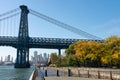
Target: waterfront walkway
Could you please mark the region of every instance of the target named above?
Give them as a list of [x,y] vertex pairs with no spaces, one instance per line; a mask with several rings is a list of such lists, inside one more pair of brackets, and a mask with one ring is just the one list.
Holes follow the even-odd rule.
[[[94,79],[94,78],[68,77],[68,76],[60,76],[58,77],[56,76],[56,72],[52,71],[49,70],[47,71],[47,77],[45,73],[45,70],[41,69],[38,70],[38,76],[36,77],[36,80],[109,80],[109,79]],[[45,76],[46,76],[46,77]]]

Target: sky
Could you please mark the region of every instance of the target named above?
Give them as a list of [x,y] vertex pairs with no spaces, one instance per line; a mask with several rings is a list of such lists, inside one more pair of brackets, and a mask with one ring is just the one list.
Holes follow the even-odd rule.
[[[20,5],[25,5],[30,9],[34,10],[48,16],[67,24],[91,34],[99,37],[103,39],[113,35],[120,36],[120,9],[120,0],[1,0],[0,3],[0,14],[1,14],[16,8],[19,8]],[[59,27],[46,21],[29,14],[28,22],[29,24],[29,33],[30,37],[38,37],[57,38],[68,38],[83,39],[85,38],[81,36],[66,30]],[[9,54],[13,56],[15,60],[16,54],[16,49],[11,47],[0,46],[0,57],[3,56],[3,57],[8,55]],[[33,53],[34,51],[38,51],[38,54],[46,52],[49,53],[54,52],[58,52],[59,51],[55,50],[37,49],[30,49],[30,56],[34,54]],[[19,27],[18,25],[17,27]]]

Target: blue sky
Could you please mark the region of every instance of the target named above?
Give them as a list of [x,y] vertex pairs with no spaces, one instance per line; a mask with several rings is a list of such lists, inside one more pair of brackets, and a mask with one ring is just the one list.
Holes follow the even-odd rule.
[[[53,18],[70,25],[80,29],[91,34],[99,37],[103,39],[112,35],[115,35],[120,36],[120,9],[120,0],[1,0],[0,3],[0,14],[11,10],[17,8],[21,5],[27,5],[29,8],[39,12]],[[40,37],[59,38],[73,38],[82,39],[85,38],[81,36],[68,31],[59,27],[48,22],[33,16],[34,15],[29,14],[29,33],[31,37]],[[16,55],[16,49],[9,47],[0,47],[0,56],[4,56],[10,54],[15,57]],[[57,52],[57,50],[36,49],[32,49],[31,51],[30,49],[30,55],[33,55],[33,51],[36,50],[40,53],[47,52]],[[18,25],[17,27],[19,27]]]

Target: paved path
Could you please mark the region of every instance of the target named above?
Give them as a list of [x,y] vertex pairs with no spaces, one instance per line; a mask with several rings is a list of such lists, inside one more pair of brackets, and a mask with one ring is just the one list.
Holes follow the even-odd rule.
[[44,78],[45,74],[45,70],[40,69],[39,71],[38,69],[38,77],[36,77],[36,80],[110,80],[108,79],[97,79],[87,78],[73,77],[69,77],[65,76],[67,77],[64,76],[56,77],[56,73],[54,72],[48,71],[47,74],[49,76]]
[[[36,77],[36,80],[44,80],[45,72],[45,70],[41,69],[39,69],[38,72],[38,77]],[[56,76],[56,73],[48,70],[47,72],[47,76],[52,76],[50,77],[55,76]],[[46,80],[46,79],[45,78],[45,80]]]
[[[40,69],[39,71],[38,69],[38,76],[42,76],[41,77],[45,76],[45,70]],[[49,70],[47,70],[47,76],[56,76],[57,73],[55,72],[53,72]]]
[[[34,80],[47,80],[47,79],[39,77],[35,77],[37,78]],[[55,80],[53,79],[52,79],[50,80]],[[48,78],[48,80],[49,80],[49,79]]]

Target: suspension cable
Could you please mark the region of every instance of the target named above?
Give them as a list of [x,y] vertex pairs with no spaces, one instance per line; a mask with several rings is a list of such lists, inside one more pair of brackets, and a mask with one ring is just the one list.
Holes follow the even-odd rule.
[[16,17],[15,15],[14,19],[13,23],[14,21],[14,28],[13,33],[15,36],[16,24],[16,18],[15,20]]
[[2,17],[10,14],[18,11],[19,10],[21,9],[17,8],[15,9],[14,9],[5,13],[1,14],[0,13],[0,17]]
[[[14,35],[14,31],[11,29],[15,29],[12,27],[14,27],[13,22],[16,20],[13,21],[12,17],[13,18],[20,14],[20,12],[16,13],[13,14],[0,19],[0,30],[1,28],[0,32],[1,30],[0,34],[1,32],[0,37],[1,35],[4,36],[9,36]],[[9,26],[10,26],[10,27],[9,28]]]
[[11,15],[0,19],[0,21],[2,21],[15,16],[21,13],[19,12]]
[[10,24],[8,25],[10,25],[9,30],[10,32],[9,33],[12,37],[12,31],[13,33],[12,29],[13,25],[12,26],[13,21],[12,17],[13,18],[12,16],[10,19]]
[[[0,35],[2,35],[6,36],[11,35],[11,33],[12,31],[9,31],[9,26],[8,28],[9,23],[9,19],[19,14],[20,14],[20,10],[21,9],[17,8],[15,9],[14,9],[5,13],[1,14],[0,15],[0,27],[1,31],[0,29]],[[10,32],[10,34],[8,33]],[[12,23],[11,22],[11,24],[12,24]]]
[[31,9],[29,9],[31,14],[38,17],[43,19],[58,26],[68,30],[77,34],[86,38],[88,38],[98,40],[102,40],[102,39],[98,37],[93,35],[81,30],[74,27],[70,25],[66,24],[62,22],[52,18],[40,13]]

